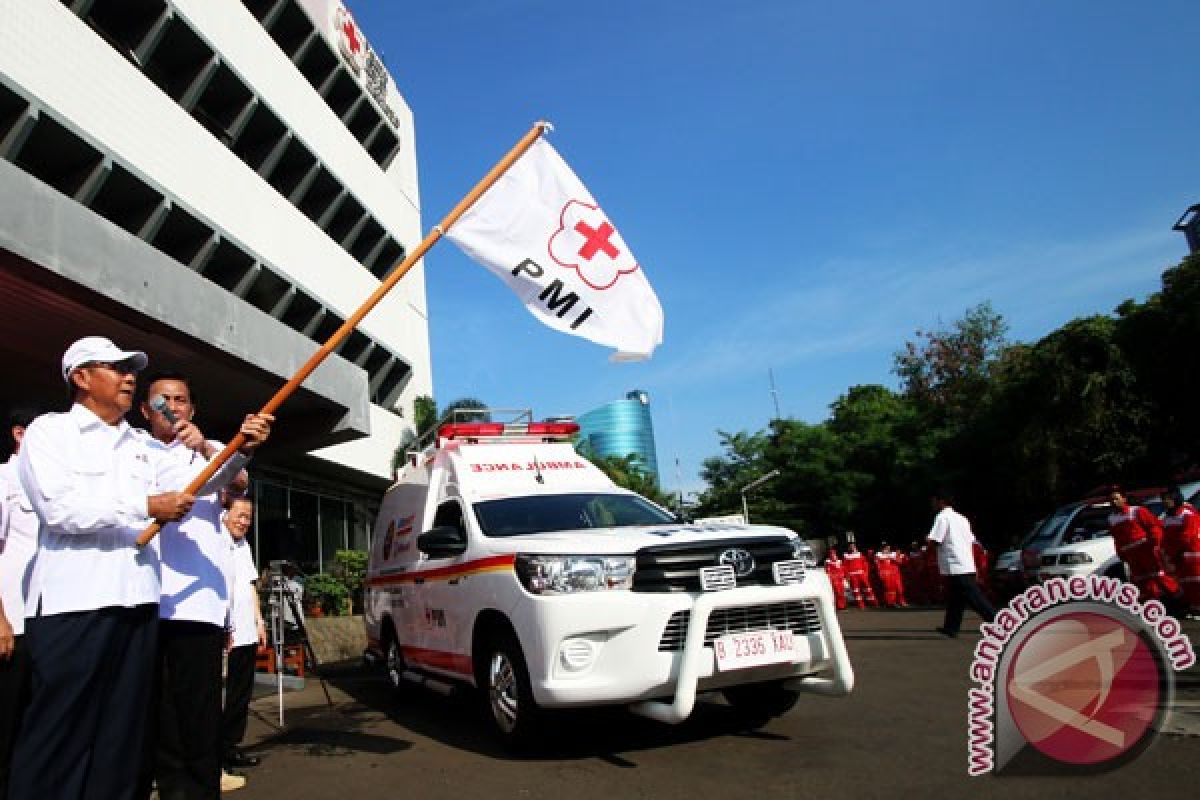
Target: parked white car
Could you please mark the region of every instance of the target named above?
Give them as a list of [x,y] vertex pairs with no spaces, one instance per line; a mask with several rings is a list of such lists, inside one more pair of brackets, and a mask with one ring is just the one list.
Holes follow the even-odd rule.
[[1078,575],[1089,575],[1098,574],[1127,579],[1127,572],[1125,566],[1117,556],[1112,537],[1106,533],[1099,533],[1093,538],[1077,541],[1070,544],[1045,550],[1041,554],[1041,565],[1038,571],[1038,579],[1043,582],[1056,577],[1068,578]]

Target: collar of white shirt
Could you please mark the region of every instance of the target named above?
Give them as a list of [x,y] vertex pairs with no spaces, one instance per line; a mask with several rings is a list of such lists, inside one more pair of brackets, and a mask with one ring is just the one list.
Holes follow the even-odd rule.
[[123,436],[131,430],[127,421],[122,417],[115,426],[109,425],[92,411],[82,404],[74,403],[68,414],[82,432],[92,429],[108,427],[115,430],[117,437]]

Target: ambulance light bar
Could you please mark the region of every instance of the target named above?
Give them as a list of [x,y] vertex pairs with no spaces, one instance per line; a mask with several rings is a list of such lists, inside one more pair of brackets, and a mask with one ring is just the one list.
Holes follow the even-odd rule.
[[579,424],[572,422],[533,422],[522,424],[508,424],[496,422],[472,422],[468,423],[451,423],[443,425],[438,429],[437,435],[439,439],[477,440],[482,438],[539,436],[540,437],[568,437],[579,432]]
[[526,432],[530,435],[573,435],[579,432],[580,428],[578,424],[573,422],[534,422],[528,424]]
[[505,427],[503,423],[496,423],[484,422],[482,423],[453,423],[440,426],[437,437],[447,439],[461,438],[459,439],[499,436],[505,432]]

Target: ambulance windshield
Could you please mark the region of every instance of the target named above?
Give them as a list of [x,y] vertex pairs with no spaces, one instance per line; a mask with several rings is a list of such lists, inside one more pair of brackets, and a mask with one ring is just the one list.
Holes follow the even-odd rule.
[[527,534],[568,530],[672,524],[676,522],[672,515],[637,495],[587,493],[544,495],[481,501],[473,504],[482,533],[490,537],[507,537]]

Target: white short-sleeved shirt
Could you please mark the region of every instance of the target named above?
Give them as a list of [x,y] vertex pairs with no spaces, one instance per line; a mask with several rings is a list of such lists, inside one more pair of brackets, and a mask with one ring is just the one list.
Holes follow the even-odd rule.
[[[230,595],[226,579],[227,563],[229,558],[228,535],[221,527],[222,509],[216,492],[197,497],[191,512],[178,522],[165,525],[159,535],[161,567],[161,598],[159,608],[159,619],[192,621],[224,626],[230,622]],[[195,463],[206,464],[204,457],[177,441],[164,446],[167,455],[186,469]],[[225,446],[215,440],[212,444],[218,452]]]
[[258,576],[250,545],[245,538],[235,542],[227,530],[223,530],[227,548],[230,554],[229,562],[231,577],[233,636],[233,647],[239,647],[258,643],[257,626],[258,615],[254,612],[259,602],[255,586]]
[[[167,453],[165,446],[122,420],[110,426],[85,407],[76,403],[68,412],[42,415],[27,428],[18,457],[18,475],[39,520],[39,540],[26,599],[26,617],[117,607],[127,607],[160,602],[160,536],[139,549],[135,540],[149,524],[147,497],[161,492],[182,490],[207,464],[203,458],[185,466]],[[230,483],[247,461],[237,453],[200,489],[199,497]]]
[[24,600],[28,585],[30,567],[37,548],[38,521],[31,504],[20,483],[16,470],[16,456],[0,466],[0,594],[5,614],[17,636],[24,633]]
[[950,507],[946,507],[936,515],[932,528],[927,538],[939,544],[938,551],[939,572],[943,575],[956,575],[976,572],[972,546],[975,540],[968,519]]

